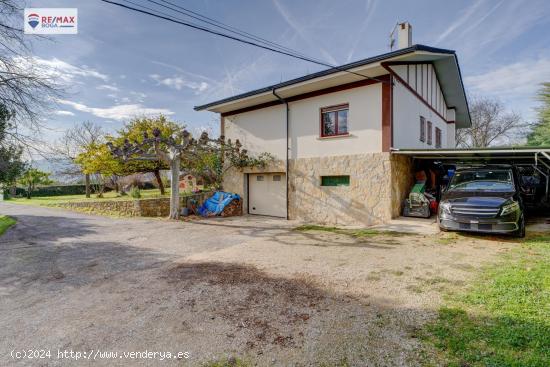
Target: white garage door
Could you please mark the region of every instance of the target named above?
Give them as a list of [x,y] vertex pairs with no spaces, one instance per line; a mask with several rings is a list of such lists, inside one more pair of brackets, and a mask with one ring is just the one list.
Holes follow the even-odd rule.
[[259,174],[249,174],[249,213],[252,214],[264,215],[280,217],[286,217],[286,198],[285,191],[286,181],[284,173],[263,173]]

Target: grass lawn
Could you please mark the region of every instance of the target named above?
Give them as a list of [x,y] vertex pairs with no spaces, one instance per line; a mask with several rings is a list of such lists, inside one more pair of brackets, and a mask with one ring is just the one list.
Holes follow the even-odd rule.
[[[84,194],[80,195],[48,196],[50,197],[32,197],[31,199],[23,198],[17,198],[9,199],[9,202],[25,204],[46,206],[59,204],[68,202],[89,201],[118,200],[134,200],[130,195],[120,196],[117,192],[112,191],[104,194],[104,198],[98,198],[92,194],[91,198],[86,198]],[[158,189],[151,189],[149,190],[141,190],[141,198],[152,198],[169,197],[170,193],[168,189],[163,197]],[[185,193],[181,193],[180,195],[185,195]]]
[[446,306],[439,310],[439,316],[436,322],[427,326],[427,339],[441,351],[449,366],[550,366],[550,235],[530,237],[524,241],[498,264],[486,268],[468,289],[450,296]]
[[0,236],[10,227],[16,223],[16,220],[10,217],[2,215],[0,215]]

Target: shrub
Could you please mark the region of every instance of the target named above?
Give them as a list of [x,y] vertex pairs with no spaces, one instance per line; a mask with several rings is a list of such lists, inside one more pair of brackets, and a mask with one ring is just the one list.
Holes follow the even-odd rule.
[[141,193],[139,187],[135,186],[133,186],[130,191],[130,196],[133,198],[137,199],[141,198]]

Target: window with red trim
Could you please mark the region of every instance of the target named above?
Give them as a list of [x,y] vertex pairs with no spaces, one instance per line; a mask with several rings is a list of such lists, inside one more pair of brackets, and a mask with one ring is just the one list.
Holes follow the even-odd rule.
[[441,129],[440,129],[436,127],[435,130],[435,147],[437,148],[441,148]]
[[321,136],[326,137],[344,135],[348,135],[348,122],[349,104],[345,104],[341,105],[321,108]]
[[427,124],[427,143],[428,145],[432,145],[432,122],[428,121]]

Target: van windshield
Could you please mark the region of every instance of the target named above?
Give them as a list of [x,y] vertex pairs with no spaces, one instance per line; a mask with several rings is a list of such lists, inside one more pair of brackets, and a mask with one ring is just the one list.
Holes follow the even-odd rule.
[[455,174],[452,179],[449,186],[449,191],[486,191],[509,192],[515,192],[511,170],[472,170],[470,171],[460,171]]

